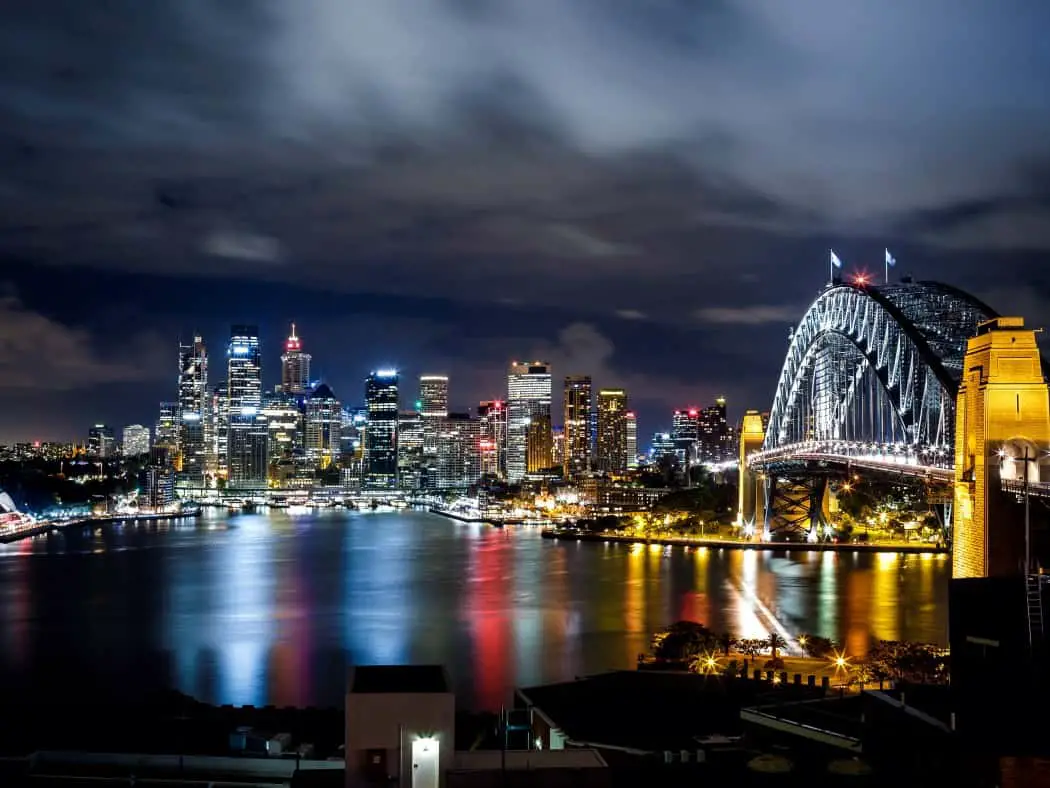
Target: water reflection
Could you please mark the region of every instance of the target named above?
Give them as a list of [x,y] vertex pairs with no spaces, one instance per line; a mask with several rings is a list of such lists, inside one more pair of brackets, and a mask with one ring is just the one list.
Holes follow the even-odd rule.
[[465,706],[495,708],[509,701],[513,687],[632,666],[654,630],[682,617],[743,637],[763,637],[774,630],[792,637],[806,631],[845,641],[850,652],[861,653],[877,638],[945,641],[948,561],[938,557],[819,553],[785,553],[551,542],[532,531],[459,525],[425,513],[384,514],[317,512],[292,518],[282,514],[218,516],[169,530],[129,526],[100,534],[29,541],[0,555],[0,689],[14,686],[42,665],[75,663],[96,674],[124,665],[121,681],[166,682],[211,703],[339,704],[344,688],[346,663],[438,663],[448,665]]

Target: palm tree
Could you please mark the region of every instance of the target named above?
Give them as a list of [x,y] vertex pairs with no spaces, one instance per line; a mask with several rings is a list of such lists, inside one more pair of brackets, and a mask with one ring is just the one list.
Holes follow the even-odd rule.
[[737,640],[731,632],[726,631],[719,634],[717,640],[718,644],[725,656],[729,655],[732,648],[737,644]]
[[771,655],[771,660],[778,660],[778,650],[785,647],[787,644],[784,638],[775,632],[770,632],[766,640],[766,646],[770,649]]

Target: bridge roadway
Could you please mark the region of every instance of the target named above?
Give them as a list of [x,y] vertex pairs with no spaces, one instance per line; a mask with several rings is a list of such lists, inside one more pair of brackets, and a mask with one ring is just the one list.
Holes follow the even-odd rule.
[[782,446],[749,454],[746,461],[749,467],[760,472],[771,466],[796,462],[817,462],[947,482],[954,481],[953,456],[943,447],[927,446],[881,445],[841,441],[807,441]]
[[[837,441],[809,441],[751,453],[747,459],[748,467],[761,472],[770,466],[798,462],[815,462],[924,479],[949,484],[955,481],[955,471],[949,455],[940,447],[919,447],[885,446]],[[1022,479],[1001,479],[1002,491],[1024,496],[1026,489],[1029,496],[1050,499],[1050,482],[1026,482]]]

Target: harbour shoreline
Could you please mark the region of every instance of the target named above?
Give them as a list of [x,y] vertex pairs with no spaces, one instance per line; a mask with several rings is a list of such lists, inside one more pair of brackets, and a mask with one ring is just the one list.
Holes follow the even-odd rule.
[[925,554],[949,554],[949,548],[931,545],[813,542],[758,542],[716,539],[700,539],[688,537],[644,537],[553,529],[542,530],[541,536],[545,539],[586,542],[611,542],[620,544],[699,547],[726,549],[804,552],[812,551],[882,553]]
[[129,515],[109,515],[98,517],[88,517],[58,522],[52,521],[36,524],[27,528],[11,533],[0,534],[0,544],[10,544],[35,536],[81,527],[93,527],[97,525],[120,523],[155,522],[198,517],[202,512],[199,508],[185,512],[167,513],[149,513]]

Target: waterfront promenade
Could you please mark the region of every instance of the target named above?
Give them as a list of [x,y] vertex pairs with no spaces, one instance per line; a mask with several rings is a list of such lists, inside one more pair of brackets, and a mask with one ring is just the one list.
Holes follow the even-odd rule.
[[798,551],[804,552],[821,551],[846,552],[925,554],[950,553],[949,548],[928,543],[914,542],[782,542],[760,541],[715,537],[701,537],[668,535],[652,536],[611,532],[592,532],[569,529],[549,528],[542,532],[542,538],[566,541],[697,547],[746,550]]

